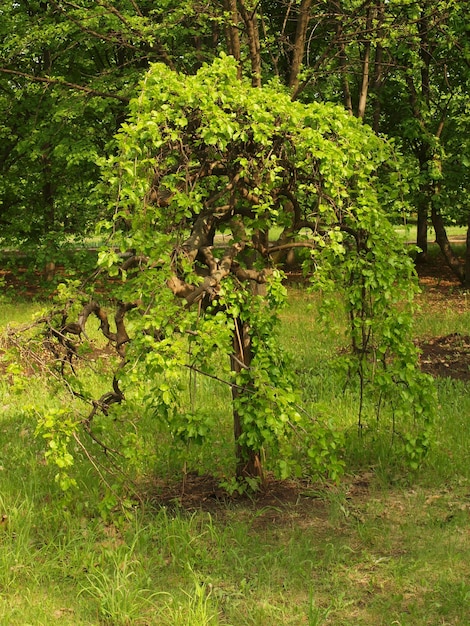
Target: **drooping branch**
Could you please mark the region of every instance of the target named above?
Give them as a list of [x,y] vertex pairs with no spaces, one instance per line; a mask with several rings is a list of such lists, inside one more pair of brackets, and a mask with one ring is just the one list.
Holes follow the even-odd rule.
[[116,336],[116,348],[120,356],[124,357],[126,344],[129,342],[129,338],[124,321],[125,316],[127,312],[138,307],[139,303],[135,302],[129,303],[119,302],[117,310],[115,314]]
[[107,315],[105,310],[95,301],[92,301],[85,305],[78,317],[77,323],[82,333],[85,334],[85,329],[88,318],[91,314],[95,314],[100,321],[100,330],[107,339],[114,342],[116,341],[116,334],[111,332]]

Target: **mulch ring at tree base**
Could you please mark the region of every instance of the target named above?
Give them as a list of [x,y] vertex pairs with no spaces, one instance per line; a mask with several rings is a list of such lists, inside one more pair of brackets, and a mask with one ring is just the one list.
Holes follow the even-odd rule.
[[171,482],[167,480],[154,478],[142,485],[144,498],[158,509],[164,507],[170,511],[185,512],[203,511],[215,515],[221,520],[235,512],[238,519],[248,516],[252,521],[252,526],[258,530],[276,525],[283,525],[295,522],[296,526],[307,522],[309,526],[318,524],[319,533],[327,530],[329,517],[329,502],[343,497],[348,507],[354,508],[356,504],[368,500],[373,490],[374,472],[368,470],[359,473],[344,476],[340,485],[327,481],[313,482],[305,480],[278,480],[268,473],[264,486],[254,493],[230,494],[220,484],[220,480],[209,474],[200,475],[195,472],[189,472],[179,479]]
[[278,480],[268,474],[264,486],[254,493],[229,493],[220,483],[220,479],[208,474],[200,475],[196,472],[189,472],[178,480],[171,482],[154,478],[143,487],[144,497],[158,507],[187,511],[202,510],[213,513],[236,508],[240,509],[269,510],[271,516],[273,512],[281,513],[285,506],[302,513],[311,508],[322,509],[323,505],[322,500],[324,491],[334,487],[324,483],[316,485],[307,481],[295,480]]
[[421,352],[420,363],[423,371],[436,377],[448,377],[465,381],[470,381],[470,336],[454,333],[443,337],[439,337],[418,343]]

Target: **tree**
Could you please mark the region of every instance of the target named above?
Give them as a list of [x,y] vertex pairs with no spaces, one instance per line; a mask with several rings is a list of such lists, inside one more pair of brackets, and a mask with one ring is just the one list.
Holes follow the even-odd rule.
[[125,79],[120,84],[109,81],[107,87],[99,84],[99,77],[87,85],[82,82],[85,75],[104,73],[109,67],[105,67],[106,50],[91,47],[72,29],[62,22],[50,2],[12,3],[2,8],[1,40],[3,68],[0,74],[2,94],[2,149],[1,170],[2,236],[9,245],[45,241],[48,248],[65,232],[84,233],[96,221],[97,210],[89,201],[91,190],[98,180],[99,170],[96,163],[97,155],[103,152],[111,134],[117,130],[120,106],[129,99],[118,92]]
[[[112,277],[109,294],[117,304],[113,332],[99,293],[83,294],[81,311],[71,308],[70,291],[65,291],[66,308],[44,319],[51,342],[65,348],[71,367],[77,348],[69,337],[76,335],[86,339],[86,324],[91,315],[97,315],[103,334],[111,341],[122,359],[116,371],[112,389],[97,400],[82,424],[95,442],[100,440],[93,430],[95,415],[134,396],[183,441],[201,441],[213,424],[212,417],[184,391],[189,375],[208,376],[231,386],[238,479],[263,478],[263,465],[283,477],[301,472],[307,458],[310,472],[341,473],[340,435],[299,410],[296,388],[276,339],[277,313],[287,295],[274,261],[277,253],[294,247],[306,250],[306,269],[313,272],[313,282],[324,290],[344,293],[345,312],[351,323],[350,371],[359,374],[362,394],[368,389],[393,401],[395,414],[407,429],[413,416],[420,416],[420,435],[407,438],[414,464],[423,451],[430,406],[427,382],[416,370],[416,349],[409,338],[413,277],[412,263],[399,244],[381,206],[383,198],[374,189],[378,170],[388,167],[391,187],[397,185],[393,151],[362,123],[334,105],[295,103],[277,82],[257,89],[238,78],[238,67],[233,58],[224,56],[189,77],[156,63],[144,78],[140,96],[131,102],[129,118],[118,133],[116,154],[105,163],[103,192],[110,198],[109,217],[102,226],[110,233],[109,248],[101,254],[101,269]],[[273,226],[282,231],[279,241],[270,241],[268,235]],[[220,236],[229,238],[225,245],[220,245]]]
[[[410,187],[410,200],[417,217],[417,244],[420,249],[417,260],[425,260],[427,252],[428,224],[431,219],[443,256],[461,282],[467,281],[465,269],[452,250],[445,228],[447,218],[467,225],[468,208],[464,208],[461,199],[456,201],[455,191],[458,187],[460,197],[466,197],[467,167],[461,165],[461,155],[467,155],[468,114],[465,93],[469,78],[468,49],[468,13],[466,5],[458,0],[445,0],[441,2],[393,0],[389,2],[378,0],[362,3],[347,0],[324,2],[314,24],[314,30],[308,36],[310,49],[302,81],[295,95],[305,100],[317,97],[330,101],[342,102],[348,111],[369,123],[376,131],[395,138],[406,155]],[[458,211],[451,210],[458,205]]]
[[48,255],[54,256],[54,249],[69,235],[81,236],[93,231],[101,208],[91,201],[92,191],[99,179],[98,156],[106,153],[114,135],[124,118],[127,104],[150,60],[173,63],[155,34],[153,19],[158,20],[161,14],[158,10],[149,18],[153,3],[147,3],[140,9],[136,3],[79,2],[43,1],[6,3],[0,10],[0,106],[2,111],[0,177],[0,201],[2,208],[2,240],[9,245],[33,246],[39,259],[41,246]]
[[465,150],[465,143],[461,140],[466,134],[455,136],[455,122],[465,116],[466,102],[461,88],[468,82],[468,69],[461,46],[464,42],[462,26],[465,22],[462,3],[451,1],[437,5],[425,1],[409,8],[411,20],[408,30],[409,45],[396,47],[395,56],[397,68],[391,77],[390,87],[404,91],[401,103],[396,106],[395,113],[389,112],[390,121],[395,127],[394,134],[400,137],[402,144],[414,157],[417,167],[415,202],[418,221],[417,242],[422,251],[417,260],[427,258],[427,223],[431,219],[436,235],[436,239],[447,263],[461,281],[465,282],[464,268],[452,250],[445,231],[445,217],[450,215],[448,193],[454,185],[451,162],[455,161],[456,154],[462,154]]
[[96,208],[87,201],[99,175],[95,157],[107,150],[113,135],[125,117],[125,108],[150,62],[160,61],[172,68],[193,74],[204,61],[210,61],[224,48],[239,61],[239,75],[248,75],[255,86],[275,75],[296,93],[313,12],[319,9],[311,1],[255,4],[241,0],[222,3],[176,2],[168,0],[155,6],[151,1],[129,2],[43,0],[39,2],[15,2],[2,8],[0,79],[4,95],[2,102],[4,115],[1,201],[3,205],[3,233],[9,241],[36,243],[46,237],[46,247],[65,232],[82,233],[97,220]]

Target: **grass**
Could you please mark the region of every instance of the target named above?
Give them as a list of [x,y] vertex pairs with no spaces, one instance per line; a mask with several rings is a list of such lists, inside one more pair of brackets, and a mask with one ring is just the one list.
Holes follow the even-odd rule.
[[[416,224],[411,223],[395,226],[395,230],[403,241],[415,243],[416,241]],[[467,231],[466,227],[456,226],[449,225],[451,226],[446,226],[446,233],[449,238],[456,237],[465,237]],[[431,245],[435,238],[434,230],[431,226],[428,230],[428,237]]]
[[[346,455],[348,474],[340,484],[318,483],[293,492],[297,497],[283,500],[281,495],[259,501],[241,498],[223,503],[201,498],[188,508],[177,497],[163,505],[154,503],[160,477],[178,483],[186,470],[197,468],[203,474],[221,466],[228,476],[232,468],[229,424],[226,419],[227,398],[222,387],[206,380],[200,394],[211,399],[210,409],[219,417],[218,431],[206,447],[189,450],[189,468],[184,465],[184,451],[169,445],[163,430],[154,432],[152,419],[131,402],[130,413],[149,434],[144,444],[148,452],[147,464],[135,471],[154,474],[141,482],[143,501],[126,509],[103,508],[106,494],[86,458],[74,468],[80,489],[64,494],[54,480],[55,470],[44,463],[44,440],[35,436],[37,404],[61,403],[61,397],[33,378],[14,386],[5,374],[0,385],[0,626],[51,625],[271,626],[284,625],[379,626],[468,625],[470,604],[470,419],[470,386],[450,379],[438,381],[439,414],[427,463],[419,473],[409,474],[395,457],[389,438],[359,440],[354,428],[356,405],[353,391],[343,393],[334,355],[344,342],[339,321],[327,331],[321,329],[316,314],[316,299],[295,288],[288,308],[283,314],[282,342],[288,350],[310,407],[348,431]],[[458,312],[445,305],[432,310],[433,322],[426,307],[416,319],[416,336],[455,332],[468,327],[468,310],[464,307]],[[2,305],[0,323],[28,321],[40,304]],[[128,427],[116,417],[116,437]]]

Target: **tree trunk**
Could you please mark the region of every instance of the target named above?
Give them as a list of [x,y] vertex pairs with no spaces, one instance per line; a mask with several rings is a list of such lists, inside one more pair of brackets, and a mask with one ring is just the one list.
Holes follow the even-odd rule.
[[469,214],[467,229],[466,239],[465,260],[465,275],[464,277],[463,286],[467,288],[470,287],[470,216]]
[[416,243],[420,250],[417,255],[416,259],[416,263],[426,263],[428,260],[428,234],[427,230],[428,226],[428,211],[427,198],[423,198],[423,200],[420,200],[417,209],[417,238]]
[[261,60],[259,34],[256,10],[248,10],[243,1],[239,0],[238,3],[239,7],[239,11],[245,25],[245,31],[247,36],[251,66],[251,71],[252,87],[261,87]]
[[[436,236],[436,240],[444,257],[446,263],[461,283],[465,285],[465,268],[453,250],[448,239],[443,219],[437,201],[440,191],[440,185],[439,180],[433,179],[428,185],[428,195],[431,206],[431,217]],[[434,168],[437,168],[441,172],[442,164],[438,157],[434,156],[433,163]],[[428,161],[428,170],[430,169],[431,161]]]
[[[263,483],[263,473],[261,464],[259,451],[252,450],[240,442],[240,438],[243,433],[243,427],[242,418],[236,409],[234,404],[233,412],[234,426],[235,454],[237,463],[236,468],[236,476],[238,479],[251,478],[259,478]],[[231,359],[231,363],[232,371],[238,373],[250,365],[252,356],[251,349],[251,338],[248,331],[248,326],[238,318],[235,324],[235,328],[233,340],[233,355]],[[241,394],[247,393],[233,384],[232,389],[232,397],[233,401],[237,400]]]
[[295,38],[290,70],[289,81],[289,85],[294,93],[297,89],[299,84],[299,74],[305,51],[305,46],[307,30],[310,19],[310,12],[312,0],[302,0],[298,12]]
[[459,259],[455,254],[449,242],[442,217],[439,211],[434,207],[432,207],[431,215],[436,237],[436,241],[438,244],[446,262],[449,267],[463,285],[466,281],[464,268]]
[[[44,216],[43,233],[47,241],[54,231],[56,218],[55,213],[54,187],[52,181],[52,167],[50,157],[50,145],[48,144],[43,147],[43,153],[41,159],[43,176],[42,197],[44,209]],[[56,267],[52,246],[48,246],[48,255],[43,270],[43,274],[46,281],[50,281],[54,279]]]
[[241,66],[240,62],[241,56],[241,49],[239,31],[239,16],[237,6],[237,0],[224,0],[225,11],[230,14],[230,23],[226,26],[228,46],[229,54],[233,56],[239,63],[238,70],[238,77],[241,78]]
[[[362,58],[362,73],[360,90],[358,103],[357,118],[364,119],[367,101],[369,82],[370,64],[371,44],[370,39],[367,37],[364,47]],[[366,27],[368,37],[371,31],[374,14],[373,10],[370,7],[367,12]]]

